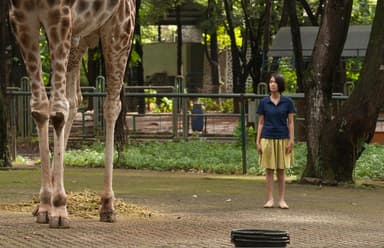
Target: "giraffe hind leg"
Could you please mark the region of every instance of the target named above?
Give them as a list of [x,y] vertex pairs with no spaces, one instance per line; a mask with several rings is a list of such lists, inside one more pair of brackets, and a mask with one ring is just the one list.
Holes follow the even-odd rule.
[[107,95],[104,102],[104,116],[106,124],[105,145],[106,143],[105,154],[105,162],[104,189],[101,198],[100,221],[113,222],[117,219],[114,207],[114,193],[112,187],[113,155],[115,124],[121,109],[120,92],[123,85],[123,79],[129,52],[130,51],[134,27],[134,10],[135,6],[133,1],[120,1],[120,5],[116,13],[100,30],[104,58],[106,63]]

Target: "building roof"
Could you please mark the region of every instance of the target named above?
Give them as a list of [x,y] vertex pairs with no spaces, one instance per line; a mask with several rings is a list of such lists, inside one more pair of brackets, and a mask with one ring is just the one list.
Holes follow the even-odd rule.
[[[206,7],[202,5],[192,2],[187,2],[180,6],[180,14],[181,24],[184,25],[196,25],[201,21],[204,16],[206,9]],[[176,10],[173,8],[168,11],[166,17],[158,22],[157,24],[164,25],[175,25],[177,24],[176,17]]]
[[[342,54],[343,57],[359,57],[365,56],[366,51],[370,35],[371,27],[370,25],[351,25],[349,28],[347,37]],[[281,27],[277,33],[272,43],[272,46],[267,56],[276,57],[289,57],[294,55],[293,50],[290,27]],[[312,52],[317,35],[319,27],[317,26],[304,26],[300,27],[300,31],[302,44],[303,54],[304,57],[310,57],[312,54]]]

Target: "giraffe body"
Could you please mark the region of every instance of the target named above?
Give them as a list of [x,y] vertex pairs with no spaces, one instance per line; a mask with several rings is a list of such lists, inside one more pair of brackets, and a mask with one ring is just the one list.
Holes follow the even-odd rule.
[[[115,214],[113,205],[114,195],[112,184],[114,133],[114,126],[121,109],[120,94],[123,83],[123,78],[132,40],[135,22],[135,0],[11,0],[10,18],[14,33],[22,54],[31,83],[31,111],[38,130],[41,165],[42,170],[41,175],[40,202],[34,213],[38,223],[49,223],[52,228],[69,228],[69,222],[66,204],[67,198],[64,187],[63,158],[71,127],[79,106],[82,100],[80,89],[80,61],[87,48],[96,46],[101,40],[106,67],[107,93],[104,105],[104,116],[106,123],[106,138],[104,188],[101,198],[100,221],[115,222]],[[45,31],[48,39],[51,61],[51,93],[49,99],[43,83],[39,46],[39,33],[42,26]],[[53,125],[54,135],[53,161],[50,163],[48,132],[49,122]]]

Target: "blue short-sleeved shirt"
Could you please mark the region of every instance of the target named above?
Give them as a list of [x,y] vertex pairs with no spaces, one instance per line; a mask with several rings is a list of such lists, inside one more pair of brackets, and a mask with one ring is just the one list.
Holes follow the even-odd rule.
[[296,113],[294,105],[291,99],[288,97],[281,95],[279,103],[276,105],[271,101],[269,96],[263,98],[260,102],[257,109],[257,114],[264,116],[264,124],[260,138],[278,139],[282,139],[289,138],[288,122],[287,118],[289,113]]

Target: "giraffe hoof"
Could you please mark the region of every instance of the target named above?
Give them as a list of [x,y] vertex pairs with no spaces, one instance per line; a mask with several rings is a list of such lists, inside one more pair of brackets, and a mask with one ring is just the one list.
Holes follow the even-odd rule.
[[36,222],[40,224],[45,224],[49,223],[49,215],[48,211],[43,211],[45,212],[39,212],[35,214],[36,218]]
[[100,221],[103,222],[108,222],[113,223],[111,222],[116,222],[116,213],[112,210],[107,210],[109,211],[104,211],[100,212]]
[[50,217],[49,227],[52,228],[69,228],[69,218],[60,216]]

